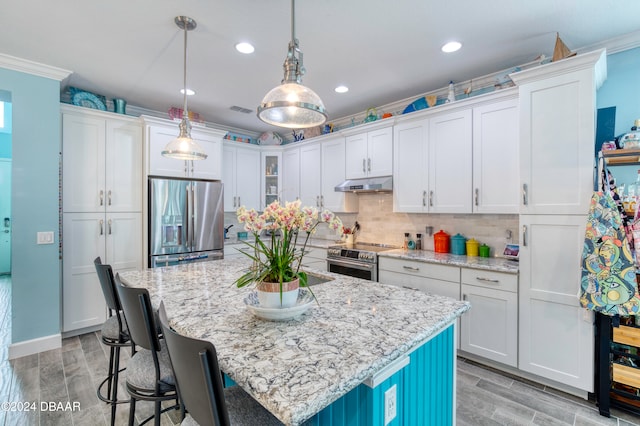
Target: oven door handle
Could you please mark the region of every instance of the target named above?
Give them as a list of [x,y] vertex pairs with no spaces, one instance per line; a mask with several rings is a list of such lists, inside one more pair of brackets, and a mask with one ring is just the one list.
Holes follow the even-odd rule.
[[327,260],[328,264],[332,264],[342,266],[347,266],[352,267],[356,269],[368,271],[375,269],[375,264],[371,263],[365,263],[342,259],[329,258]]

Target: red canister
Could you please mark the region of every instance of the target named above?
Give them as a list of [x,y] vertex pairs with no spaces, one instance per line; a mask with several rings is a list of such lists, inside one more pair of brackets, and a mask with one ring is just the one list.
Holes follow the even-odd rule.
[[434,248],[436,253],[449,253],[450,247],[450,235],[442,230],[434,234]]

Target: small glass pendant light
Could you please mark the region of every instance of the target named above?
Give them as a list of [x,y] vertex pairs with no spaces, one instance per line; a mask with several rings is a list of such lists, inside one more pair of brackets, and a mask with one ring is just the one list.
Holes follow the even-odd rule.
[[184,29],[184,101],[182,120],[179,125],[179,134],[177,138],[168,143],[161,154],[166,157],[188,161],[189,160],[202,160],[207,158],[207,154],[203,150],[191,137],[191,127],[188,115],[187,102],[187,35],[188,31],[195,29],[197,25],[194,19],[184,16],[177,16],[174,21],[180,29]]
[[259,119],[266,123],[281,127],[294,129],[312,127],[324,124],[327,119],[327,114],[323,103],[319,96],[311,89],[301,84],[301,77],[305,72],[303,64],[303,55],[299,48],[299,43],[295,36],[295,0],[291,0],[291,40],[288,46],[288,53],[283,66],[285,73],[281,84],[267,93],[256,111]]

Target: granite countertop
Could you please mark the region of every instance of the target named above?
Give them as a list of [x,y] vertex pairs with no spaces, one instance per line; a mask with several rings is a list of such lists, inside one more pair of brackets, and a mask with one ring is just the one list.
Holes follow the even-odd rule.
[[[312,247],[326,249],[331,246],[339,245],[344,243],[343,241],[339,240],[332,239],[330,240],[318,238],[310,238],[307,244],[307,247]],[[233,235],[223,241],[225,246],[234,245],[240,244],[244,242],[248,242],[252,243],[254,239],[253,235],[251,235],[246,239],[238,239],[236,235]],[[298,246],[304,244],[304,239],[299,237]]]
[[469,303],[405,288],[368,281],[322,271],[316,272],[335,280],[312,287],[319,301],[300,317],[286,322],[271,322],[255,318],[243,302],[251,289],[237,289],[232,283],[248,267],[248,260],[241,257],[121,273],[121,279],[128,285],[148,288],[152,302],[156,307],[163,299],[172,326],[179,332],[189,336],[212,341],[216,347],[221,369],[286,425],[298,425],[342,396],[395,360],[419,347],[469,309]]
[[412,250],[395,249],[378,253],[380,257],[398,258],[429,263],[435,263],[461,267],[494,271],[514,274],[518,274],[519,270],[519,265],[517,261],[511,260],[504,258],[490,257],[488,258],[449,254],[423,250]]

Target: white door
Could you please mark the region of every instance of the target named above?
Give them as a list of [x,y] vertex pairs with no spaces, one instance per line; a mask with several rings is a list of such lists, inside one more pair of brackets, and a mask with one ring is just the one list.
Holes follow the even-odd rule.
[[495,213],[502,214],[519,212],[520,199],[519,162],[519,150],[518,103],[517,99],[505,101],[474,108],[473,115],[473,209],[474,213]]
[[342,137],[337,137],[323,142],[321,148],[321,176],[322,180],[321,197],[321,204],[323,208],[335,212],[358,212],[358,196],[352,193],[336,192],[334,187],[345,180],[345,139]]
[[584,214],[588,212],[593,186],[595,127],[595,92],[592,74],[593,70],[586,69],[519,86],[520,128],[520,145],[521,188],[526,194],[520,213],[525,214]]
[[204,131],[203,129],[194,127],[191,133],[192,137],[200,146],[207,155],[207,159],[201,160],[193,161],[193,177],[201,179],[220,180],[222,177],[222,163],[221,158],[223,146],[223,139],[225,132],[210,130]]
[[11,171],[12,161],[9,159],[0,159],[0,248],[0,274],[11,274],[11,230],[12,226],[11,207]]
[[346,137],[345,147],[346,159],[345,167],[346,175],[346,179],[352,179],[366,177],[367,173],[366,167],[368,154],[367,153],[367,132]]
[[428,195],[429,211],[433,213],[471,213],[472,209],[472,113],[470,109],[431,117],[429,121],[429,191]]
[[386,176],[391,176],[393,171],[393,131],[392,127],[386,128],[368,132],[367,139],[367,150],[368,154],[367,163],[367,175],[371,177]]
[[428,196],[427,192],[428,186],[428,119],[402,123],[394,127],[394,140],[393,159],[394,163],[393,182],[394,187],[393,194],[393,206],[394,212],[409,212],[420,213],[428,211]]
[[[63,295],[62,306],[63,318],[62,331],[69,331],[101,324],[106,320],[106,306],[93,261],[99,255],[104,263],[109,263],[106,257],[105,248],[105,241],[108,230],[104,218],[104,213],[64,213],[63,218],[64,239],[63,254]],[[128,243],[135,246],[140,240],[140,235],[130,236]],[[138,258],[141,252],[138,245]]]
[[142,213],[115,213],[107,214],[106,219],[105,231],[106,237],[106,261],[103,257],[103,263],[107,263],[111,265],[115,273],[130,270],[140,270],[143,264],[141,243],[142,239]]
[[249,209],[260,210],[260,193],[261,165],[261,156],[259,151],[239,148],[236,154],[236,182],[237,200],[238,206],[244,206]]
[[281,204],[284,204],[289,201],[294,201],[299,198],[300,190],[300,149],[298,148],[285,150],[283,154],[282,177],[282,191]]
[[593,314],[581,308],[578,296],[581,284],[581,258],[585,235],[586,215],[520,215],[521,233],[520,239],[519,286],[519,369],[580,389],[593,393],[594,345]]
[[105,192],[105,119],[82,115],[65,113],[63,117],[63,180],[64,184],[63,199],[63,212],[89,212],[104,211],[107,194]]
[[143,182],[142,178],[143,160],[142,128],[140,124],[127,121],[107,120],[106,127],[106,152],[105,203],[107,212],[131,212],[142,211],[142,188]]
[[319,208],[321,207],[320,195],[321,195],[321,152],[320,144],[316,143],[317,144],[307,145],[300,148],[300,197],[302,206],[309,206]]

